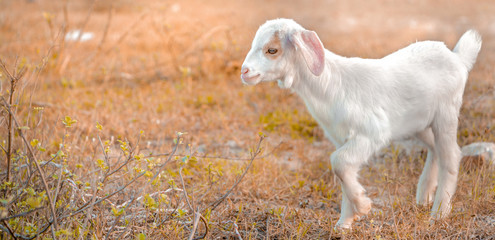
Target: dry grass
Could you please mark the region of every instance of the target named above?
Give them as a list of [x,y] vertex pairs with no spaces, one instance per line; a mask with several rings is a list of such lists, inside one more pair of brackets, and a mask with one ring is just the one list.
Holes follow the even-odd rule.
[[[253,87],[243,86],[239,78],[239,69],[257,27],[266,20],[277,17],[289,17],[318,32],[328,49],[347,56],[379,57],[417,40],[430,39],[443,40],[451,48],[463,32],[470,27],[480,30],[484,38],[484,46],[467,85],[459,129],[459,144],[464,145],[477,141],[495,141],[495,99],[494,94],[495,72],[495,4],[490,0],[475,1],[326,1],[316,0],[300,2],[262,1],[142,1],[119,0],[115,1],[26,1],[4,0],[0,2],[0,57],[11,72],[27,69],[26,75],[18,82],[11,110],[20,124],[13,136],[12,169],[9,183],[6,174],[7,157],[1,161],[0,219],[0,239],[9,239],[11,230],[21,239],[43,231],[40,238],[91,239],[188,239],[196,226],[196,238],[206,231],[201,215],[208,226],[208,239],[460,239],[495,239],[495,172],[487,165],[473,171],[461,170],[452,216],[430,225],[427,210],[414,204],[415,186],[422,169],[425,153],[417,151],[409,155],[393,148],[384,150],[383,156],[362,170],[362,181],[374,203],[372,212],[346,233],[334,232],[333,227],[338,219],[341,193],[331,171],[329,156],[334,149],[308,114],[298,97],[269,83]],[[6,101],[2,103],[0,122],[0,142],[7,150],[9,114]],[[87,42],[64,41],[65,32],[81,28],[95,37]],[[5,71],[1,78],[1,96],[8,100],[10,83]],[[212,207],[240,178],[250,165],[241,182],[217,208]],[[35,158],[41,163],[51,160],[50,164],[40,164],[47,182],[45,187],[33,162]],[[262,153],[249,161],[256,152],[260,131],[267,136],[261,144]],[[52,198],[58,224],[50,226],[53,221],[48,195]],[[177,138],[176,132],[188,133]],[[21,132],[29,144],[22,142]]]

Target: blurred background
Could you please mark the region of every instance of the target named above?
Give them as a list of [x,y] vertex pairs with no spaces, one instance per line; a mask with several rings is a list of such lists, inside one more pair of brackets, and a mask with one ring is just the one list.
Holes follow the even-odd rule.
[[[228,102],[237,108],[225,109],[230,115],[224,118],[246,126],[259,118],[248,114],[257,113],[269,102],[255,100],[251,92],[268,91],[271,95],[280,96],[290,102],[292,95],[271,87],[262,86],[257,89],[242,86],[238,76],[240,66],[258,27],[267,20],[280,17],[292,18],[308,29],[316,30],[327,49],[348,57],[378,58],[416,41],[427,40],[444,41],[451,49],[466,29],[475,28],[483,35],[483,47],[476,67],[468,84],[468,97],[474,87],[479,91],[493,89],[493,73],[495,25],[495,3],[489,0],[471,1],[384,0],[366,1],[351,0],[269,1],[212,1],[189,0],[180,1],[80,0],[52,1],[36,0],[24,1],[2,0],[0,14],[0,53],[5,62],[13,64],[16,58],[18,62],[34,66],[45,64],[45,69],[35,75],[36,80],[24,83],[33,91],[32,100],[42,105],[62,108],[87,120],[79,124],[89,129],[84,122],[110,121],[111,113],[121,114],[126,112],[125,117],[113,120],[112,126],[125,121],[121,126],[115,126],[117,133],[127,129],[136,129],[138,124],[161,122],[156,127],[166,125],[172,128],[193,128],[203,121],[203,126],[214,127],[204,122],[210,120],[194,118],[198,114],[186,114],[187,126],[175,121],[174,114],[180,114],[182,102],[210,107]],[[117,87],[131,96],[114,96],[107,90]],[[167,96],[180,100],[182,94],[189,95],[174,105],[166,100]],[[169,111],[168,120],[163,119],[163,112]],[[131,104],[133,108],[113,106]],[[242,114],[235,111],[243,108]],[[296,104],[297,109],[305,110]]]

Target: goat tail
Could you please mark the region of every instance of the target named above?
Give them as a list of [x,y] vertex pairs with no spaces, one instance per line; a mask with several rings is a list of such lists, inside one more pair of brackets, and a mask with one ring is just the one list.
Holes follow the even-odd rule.
[[475,30],[471,29],[462,35],[460,39],[452,51],[457,54],[466,67],[469,72],[472,69],[482,45],[482,40],[480,34]]

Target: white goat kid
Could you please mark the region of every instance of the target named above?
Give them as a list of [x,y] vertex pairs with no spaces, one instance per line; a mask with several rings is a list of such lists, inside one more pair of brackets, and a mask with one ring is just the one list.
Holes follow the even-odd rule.
[[429,41],[415,43],[381,59],[345,58],[332,53],[324,48],[316,33],[305,29],[291,19],[275,19],[267,22],[258,29],[251,47],[242,66],[242,80],[245,84],[254,85],[260,82],[277,80],[280,87],[293,90],[303,99],[309,111],[323,129],[326,135],[338,149],[331,155],[332,170],[340,180],[343,192],[342,197],[341,216],[336,226],[343,228],[349,228],[354,220],[368,213],[371,208],[371,201],[365,194],[365,190],[358,181],[358,170],[371,156],[394,140],[415,136],[427,146],[428,152],[425,166],[419,180],[416,198],[419,205],[428,205],[433,199],[432,217],[436,219],[447,216],[451,208],[451,199],[455,191],[460,159],[460,151],[456,141],[459,110],[461,106],[463,93],[469,71],[475,62],[481,46],[481,39],[476,31],[470,30],[462,36],[453,51],[448,50],[444,43]]

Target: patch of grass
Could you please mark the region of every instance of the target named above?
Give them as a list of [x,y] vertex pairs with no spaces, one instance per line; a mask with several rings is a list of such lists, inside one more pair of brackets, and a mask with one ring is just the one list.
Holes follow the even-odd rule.
[[287,111],[277,109],[275,111],[260,115],[259,120],[260,124],[262,124],[264,131],[271,132],[277,131],[286,132],[294,139],[301,138],[307,139],[311,142],[315,140],[316,136],[316,129],[318,125],[310,115],[306,113],[301,113],[297,110]]

